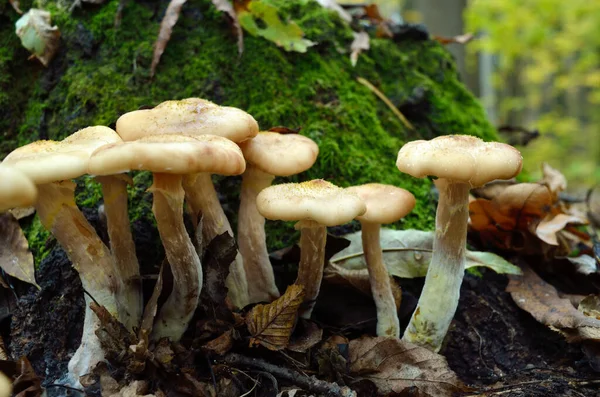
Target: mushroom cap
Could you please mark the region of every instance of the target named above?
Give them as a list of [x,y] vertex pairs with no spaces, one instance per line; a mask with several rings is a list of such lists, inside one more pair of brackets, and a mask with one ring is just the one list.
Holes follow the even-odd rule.
[[435,138],[429,141],[419,140],[407,143],[399,151],[396,165],[400,171],[421,178],[429,175],[457,182],[469,183],[473,187],[481,186],[495,179],[508,179],[516,176],[522,168],[522,157],[519,151],[510,145],[496,142],[486,142],[476,137],[464,135],[450,135]]
[[292,183],[276,185],[266,188],[258,194],[256,204],[259,211],[266,219],[290,221],[312,220],[326,226],[333,226],[347,223],[356,217],[365,213],[366,207],[364,203],[357,195],[324,180],[318,179],[300,183]]
[[36,184],[41,184],[76,178],[87,173],[88,164],[90,156],[95,150],[102,146],[122,141],[118,134],[110,128],[102,126],[94,126],[82,129],[78,131],[61,141],[53,141],[49,140],[37,141],[21,147],[8,154],[2,164],[9,165],[24,173]]
[[37,189],[31,180],[23,173],[9,166],[0,165],[0,212],[16,207],[30,206],[34,203],[37,197]]
[[93,175],[108,175],[126,172],[133,170],[144,170],[156,173],[185,174],[207,172],[225,175],[237,175],[243,173],[245,169],[245,162],[242,152],[234,142],[222,137],[210,135],[197,136],[166,134],[152,135],[134,141],[117,143],[100,148],[92,155],[89,164],[89,173]]
[[166,134],[203,135],[207,134],[221,136],[236,142],[240,142],[255,136],[258,132],[258,125],[255,119],[249,114],[239,109],[232,107],[219,106],[207,100],[196,98],[188,98],[181,100],[172,100],[163,102],[152,109],[138,110],[124,114],[117,120],[116,129],[124,141],[133,141],[149,135]]
[[310,168],[315,162],[319,152],[318,146],[314,141],[307,137],[297,134],[283,134],[275,132],[260,132],[256,137],[239,144],[247,162],[255,166],[266,173],[277,176],[288,176],[300,173]]
[[408,191],[404,189],[390,185],[375,183],[371,183],[349,187],[347,190],[359,196],[365,202],[367,210],[364,214],[356,217],[358,221],[380,224],[386,224],[395,222],[401,219],[411,212],[416,203],[415,197]]

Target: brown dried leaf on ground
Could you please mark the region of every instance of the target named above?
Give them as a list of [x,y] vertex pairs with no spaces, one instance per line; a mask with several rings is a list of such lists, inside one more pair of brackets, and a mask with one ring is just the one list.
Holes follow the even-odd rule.
[[240,56],[243,52],[244,48],[243,35],[243,31],[239,22],[237,14],[232,4],[229,0],[211,0],[213,4],[218,10],[227,14],[230,19],[236,35],[238,40],[237,42],[238,46],[238,52]]
[[540,183],[546,185],[552,193],[556,196],[567,188],[567,181],[564,175],[559,171],[548,164],[544,162],[542,165],[542,170],[543,176],[541,181],[540,179]]
[[160,59],[171,37],[172,31],[179,17],[182,7],[188,0],[171,0],[167,8],[165,15],[162,20],[158,37],[154,45],[154,51],[150,71],[150,77],[154,76],[156,68],[160,61]]
[[222,334],[218,337],[204,344],[201,348],[204,352],[208,352],[216,354],[221,356],[226,354],[233,346],[233,330],[231,329]]
[[292,351],[302,353],[306,352],[321,341],[323,337],[323,329],[310,320],[300,319],[295,331],[291,338],[287,348]]
[[359,55],[363,50],[366,51],[370,49],[370,39],[368,33],[363,31],[364,32],[353,32],[354,38],[353,42],[351,44],[351,53],[350,58],[352,66],[356,65]]
[[269,349],[275,351],[284,349],[288,346],[289,340],[297,319],[298,309],[303,300],[304,294],[304,286],[292,284],[288,287],[286,291],[281,297],[269,304],[261,304],[254,307],[248,314],[246,318],[246,323],[252,336],[250,342],[250,346],[260,344]]
[[233,323],[234,319],[231,311],[226,301],[228,290],[226,286],[226,280],[229,274],[230,265],[237,255],[237,246],[235,240],[227,231],[213,238],[207,245],[202,261],[204,277],[200,300],[200,307],[204,309],[209,318],[221,320]]
[[435,35],[433,35],[433,39],[444,45],[447,45],[453,43],[461,44],[465,44],[469,42],[475,38],[473,37],[475,37],[473,33],[466,33],[464,34],[451,37],[447,37]]
[[162,292],[163,281],[163,277],[164,261],[160,268],[155,286],[152,294],[148,302],[145,307],[142,318],[140,329],[138,336],[141,340],[142,332],[146,335],[150,335],[152,331],[153,327],[153,323],[157,312],[158,301],[160,296]]
[[511,295],[515,303],[522,309],[528,312],[539,322],[563,334],[569,342],[573,342],[585,340],[600,340],[600,320],[588,316],[573,307],[569,299],[565,299],[560,297],[555,287],[545,282],[531,268],[525,268],[522,276],[510,276],[510,281],[506,289]]
[[13,383],[13,392],[14,397],[38,397],[42,396],[44,391],[41,385],[41,381],[40,376],[36,375],[29,361],[26,357],[22,357],[18,360],[17,365],[16,378]]
[[137,337],[121,323],[104,307],[92,301],[89,308],[96,314],[101,324],[95,333],[99,339],[106,356],[107,360],[114,364],[122,364],[124,360],[129,359],[129,347],[137,343]]
[[535,230],[535,235],[541,240],[548,244],[557,246],[559,245],[558,236],[558,232],[562,231],[569,223],[578,224],[584,223],[584,220],[578,216],[565,214],[558,214],[554,216],[550,215],[543,219],[538,225]]
[[349,351],[350,373],[357,379],[367,379],[375,384],[380,394],[386,395],[405,392],[409,389],[416,388],[418,396],[426,396],[437,397],[450,396],[454,393],[464,389],[456,375],[449,367],[446,359],[442,356],[429,350],[395,338],[379,337],[363,337],[349,342]]
[[33,256],[29,249],[28,243],[22,231],[18,222],[12,214],[8,213],[0,214],[0,267],[11,276],[40,288],[35,280],[35,272]]

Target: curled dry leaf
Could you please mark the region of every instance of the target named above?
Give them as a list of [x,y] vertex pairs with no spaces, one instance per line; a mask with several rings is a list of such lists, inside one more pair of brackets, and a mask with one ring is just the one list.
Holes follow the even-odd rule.
[[35,372],[28,359],[24,356],[19,359],[17,363],[16,378],[13,383],[13,391],[15,397],[40,397],[45,394],[41,384],[41,379]]
[[401,393],[410,388],[417,388],[417,395],[436,397],[450,396],[464,388],[454,372],[449,367],[444,357],[425,348],[414,345],[396,338],[378,337],[363,337],[349,342],[349,369],[354,378],[370,380],[375,384],[380,394],[387,395],[394,393]]
[[350,58],[352,66],[355,66],[357,62],[359,54],[364,50],[369,50],[370,46],[370,39],[368,33],[363,31],[364,32],[353,32],[354,39],[351,45],[351,53]]
[[57,26],[51,26],[51,16],[50,12],[40,9],[32,8],[15,23],[16,33],[25,48],[31,52],[44,66],[48,66],[58,49],[60,37],[60,32]]
[[451,37],[447,37],[435,35],[433,35],[433,39],[444,45],[450,44],[453,43],[461,44],[465,44],[469,42],[475,38],[473,37],[475,37],[473,33],[466,33],[464,34]]
[[138,337],[142,340],[142,332],[145,335],[150,335],[152,331],[153,327],[153,323],[157,312],[158,301],[160,296],[162,292],[163,281],[163,277],[164,261],[160,268],[156,283],[151,296],[144,310],[141,323],[140,330]]
[[157,67],[168,43],[171,37],[173,28],[177,22],[182,8],[187,1],[188,0],[171,0],[169,4],[162,20],[158,37],[154,45],[154,51],[150,71],[150,77],[154,76]]
[[558,214],[554,216],[550,215],[543,219],[538,225],[535,230],[535,235],[541,240],[551,245],[559,245],[557,233],[564,229],[569,223],[573,223],[578,224],[585,223],[585,220],[577,216],[564,214]]
[[23,14],[23,12],[20,8],[20,4],[19,0],[9,0],[10,3],[14,10],[19,14]]
[[35,272],[33,256],[29,249],[28,243],[21,229],[19,224],[12,214],[8,213],[0,214],[0,267],[9,275],[40,288],[35,280]]
[[260,344],[269,349],[275,351],[284,349],[288,346],[289,340],[297,319],[298,309],[303,300],[304,294],[304,286],[292,284],[288,287],[286,291],[281,297],[269,304],[260,304],[254,307],[248,314],[246,318],[246,324],[251,335],[250,346]]
[[323,330],[310,320],[301,319],[295,331],[291,338],[287,349],[293,351],[303,353],[307,351],[321,341],[323,336]]
[[244,47],[243,38],[243,31],[239,22],[237,14],[233,6],[229,0],[211,0],[213,4],[218,10],[227,14],[231,21],[237,37],[238,51],[240,56],[243,52]]
[[233,322],[233,318],[231,310],[228,306],[226,300],[228,290],[226,286],[226,280],[229,274],[230,265],[237,255],[237,246],[235,240],[228,232],[224,232],[211,240],[207,247],[202,260],[204,276],[203,285],[201,293],[200,306],[215,319],[223,320],[229,322]]
[[233,346],[233,330],[230,329],[218,337],[206,343],[202,347],[202,351],[213,353],[221,356],[226,354]]
[[523,276],[510,276],[510,281],[506,289],[519,307],[529,313],[539,322],[563,334],[569,342],[586,340],[600,341],[600,320],[588,316],[574,308],[569,299],[565,299],[560,297],[555,287],[545,282],[531,268],[525,268]]
[[556,196],[562,191],[566,189],[567,185],[567,181],[564,175],[559,171],[548,164],[544,162],[542,166],[543,179],[539,182],[546,185],[552,193]]

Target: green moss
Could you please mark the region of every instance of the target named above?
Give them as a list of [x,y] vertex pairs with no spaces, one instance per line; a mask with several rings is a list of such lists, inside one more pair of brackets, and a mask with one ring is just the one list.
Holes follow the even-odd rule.
[[50,253],[55,243],[55,241],[50,232],[46,230],[37,216],[35,216],[21,224],[26,238],[29,244],[29,247],[33,254],[34,258],[34,263],[37,268],[43,259]]
[[[42,76],[32,81],[11,70],[12,77],[27,86],[27,102],[20,101],[11,121],[20,127],[15,140],[22,142],[42,136],[58,139],[86,126],[98,124],[112,125],[119,115],[145,105],[155,105],[165,100],[197,96],[244,109],[256,118],[263,129],[278,125],[303,128],[301,132],[315,140],[320,146],[319,160],[310,171],[291,180],[326,178],[341,186],[377,181],[404,187],[415,194],[419,204],[401,226],[426,229],[433,225],[434,213],[430,197],[430,183],[403,175],[395,167],[396,154],[405,141],[452,133],[474,134],[490,140],[496,137],[480,106],[459,82],[456,69],[447,50],[433,41],[371,39],[371,50],[360,55],[356,68],[350,65],[348,50],[353,37],[351,29],[333,12],[323,8],[313,1],[258,0],[279,6],[281,17],[294,19],[304,31],[307,38],[318,43],[305,54],[284,52],[273,43],[245,34],[245,52],[240,56],[227,19],[207,0],[198,0],[187,2],[154,78],[148,78],[153,46],[166,5],[163,1],[156,11],[154,3],[127,2],[119,30],[113,26],[118,0],[109,0],[104,6],[79,8],[71,16],[50,1],[48,5],[63,34],[63,50],[48,70],[35,70]],[[136,178],[136,185],[130,192],[133,204],[131,215],[134,219],[151,216],[149,195],[144,192],[149,184],[148,174]],[[356,77],[363,77],[382,90],[416,127],[414,131],[407,130],[394,113],[366,87],[357,82]],[[294,232],[287,224],[268,222],[269,245],[274,248],[285,245]],[[229,199],[230,212],[236,209],[237,186],[221,182],[222,191]],[[91,189],[90,197],[78,196],[79,203],[94,204],[99,198],[97,190]],[[53,76],[52,85],[42,83]],[[0,97],[6,92],[0,83]]]

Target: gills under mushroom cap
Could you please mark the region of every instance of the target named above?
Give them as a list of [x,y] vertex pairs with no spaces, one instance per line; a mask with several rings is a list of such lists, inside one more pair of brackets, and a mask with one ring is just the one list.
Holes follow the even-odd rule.
[[258,132],[258,125],[255,119],[249,114],[239,109],[232,107],[219,106],[207,100],[196,98],[189,98],[181,100],[172,100],[161,103],[152,109],[138,110],[124,114],[117,120],[116,129],[119,134],[126,141],[133,141],[149,135],[168,134],[202,135],[207,134],[225,137],[235,142],[239,142],[255,136]]
[[429,141],[419,140],[410,142],[404,145],[398,153],[397,166],[399,170],[415,177],[421,178],[430,175],[458,182],[469,183],[471,187],[481,186],[490,181],[497,179],[508,179],[514,177],[520,172],[522,165],[522,157],[519,151],[509,145],[496,142],[485,142],[476,137],[464,135],[450,135],[435,138]]
[[365,213],[366,209],[364,202],[355,194],[324,180],[320,179],[299,183],[280,184],[266,188],[257,196],[257,207],[260,213],[267,219],[289,221],[312,220],[326,226],[334,226],[349,222],[357,216]]
[[37,191],[35,186],[27,176],[21,172],[9,166],[0,165],[0,212],[16,207],[30,206],[34,203],[37,196]]

